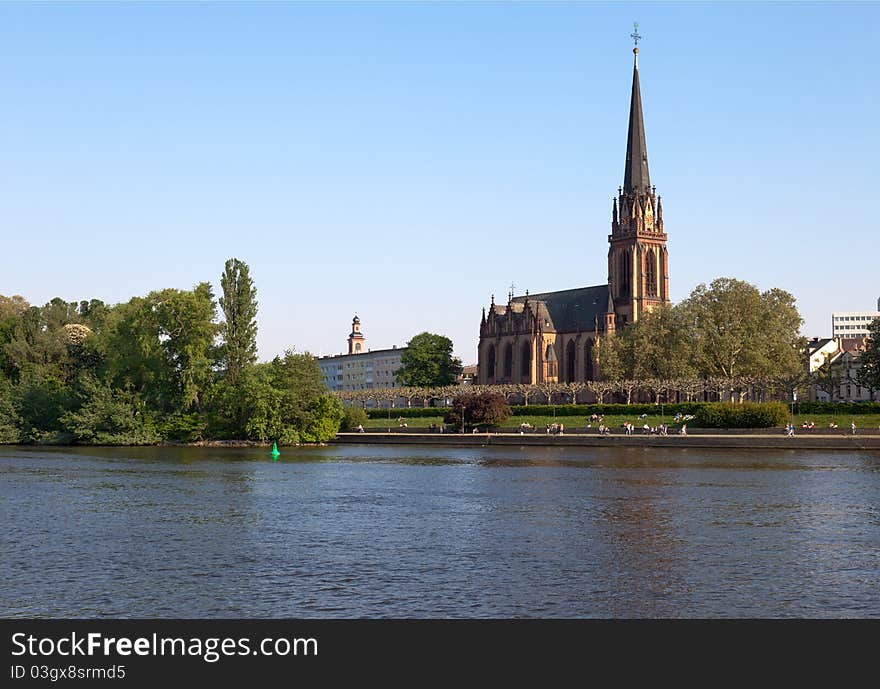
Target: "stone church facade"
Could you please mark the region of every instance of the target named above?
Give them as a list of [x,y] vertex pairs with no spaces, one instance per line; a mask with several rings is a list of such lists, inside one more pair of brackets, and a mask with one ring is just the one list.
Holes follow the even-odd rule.
[[661,199],[650,182],[638,69],[638,50],[636,46],[633,75],[624,179],[613,202],[607,262],[608,284],[538,294],[508,295],[507,305],[495,304],[494,296],[488,309],[483,309],[478,350],[478,383],[486,385],[506,383],[582,382],[595,379],[592,351],[599,337],[638,320],[640,315],[659,305],[669,303],[668,257]]

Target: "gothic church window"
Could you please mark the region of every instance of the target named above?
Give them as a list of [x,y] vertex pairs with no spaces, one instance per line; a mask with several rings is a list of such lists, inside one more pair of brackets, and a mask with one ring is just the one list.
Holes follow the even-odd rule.
[[657,293],[656,266],[656,256],[652,248],[647,252],[646,259],[646,290],[647,296],[656,297]]
[[521,375],[523,379],[523,382],[530,382],[531,366],[531,344],[527,342],[523,344],[521,352]]
[[594,380],[593,348],[593,340],[588,340],[586,344],[584,353],[585,359],[585,369],[586,375],[585,377],[587,381]]
[[503,374],[504,378],[508,380],[512,378],[513,362],[513,349],[511,344],[507,344],[504,353],[504,363]]
[[620,294],[625,296],[629,294],[631,277],[631,267],[629,258],[629,254],[626,250],[620,253],[619,266]]

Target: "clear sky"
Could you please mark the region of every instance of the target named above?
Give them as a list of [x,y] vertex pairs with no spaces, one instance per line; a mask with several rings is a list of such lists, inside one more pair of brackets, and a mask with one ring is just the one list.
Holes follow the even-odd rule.
[[880,4],[762,3],[494,3],[183,4],[179,3],[0,4],[0,294],[21,294],[33,303],[98,298],[113,304],[158,289],[210,281],[217,291],[224,261],[233,255],[249,263],[258,291],[261,359],[292,347],[322,355],[342,352],[355,311],[372,349],[401,345],[423,330],[449,335],[465,364],[475,362],[480,314],[492,293],[503,302],[512,282],[518,295],[604,283],[612,198],[622,181],[632,68],[632,21],[640,23],[640,72],[651,177],[663,199],[673,301],[684,299],[697,284],[724,275],[793,292],[805,321],[804,334],[829,336],[831,311],[874,309],[880,296],[878,221]]

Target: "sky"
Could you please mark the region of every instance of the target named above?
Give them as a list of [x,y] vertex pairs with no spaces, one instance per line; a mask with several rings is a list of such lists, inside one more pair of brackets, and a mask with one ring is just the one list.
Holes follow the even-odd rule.
[[878,215],[880,3],[372,3],[0,3],[0,294],[21,294],[32,303],[96,298],[115,304],[154,290],[212,282],[217,293],[224,262],[233,256],[248,263],[259,294],[259,356],[265,360],[290,348],[323,356],[343,352],[355,312],[371,349],[401,346],[423,330],[447,335],[465,364],[475,362],[481,314],[492,294],[503,303],[512,284],[517,295],[606,283],[612,197],[622,182],[632,73],[632,22],[640,22],[639,67],[651,179],[663,201],[672,301],[685,299],[696,285],[724,276],[794,293],[807,336],[830,336],[832,311],[874,310],[880,297]]

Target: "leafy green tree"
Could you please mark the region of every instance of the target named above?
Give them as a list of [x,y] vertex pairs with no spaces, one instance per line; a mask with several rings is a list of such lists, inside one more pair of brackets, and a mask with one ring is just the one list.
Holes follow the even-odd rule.
[[23,314],[31,307],[19,294],[9,298],[0,294],[0,373],[12,376],[16,373],[16,368],[7,351],[7,347],[14,337],[17,326]]
[[166,358],[160,338],[160,326],[152,297],[135,297],[128,302],[115,306],[107,316],[104,335],[99,340],[98,346],[104,359],[105,374],[112,387],[136,393],[155,411],[170,412],[174,407],[172,400],[175,395],[171,370],[166,364]]
[[875,391],[880,390],[880,318],[872,321],[868,328],[869,332],[865,350],[860,354],[860,368],[856,375],[856,380],[860,386],[868,389],[872,399]]
[[6,380],[0,372],[0,444],[9,443],[17,443],[21,438],[20,432],[21,420],[13,402],[13,387],[10,381]]
[[283,357],[277,357],[267,364],[258,364],[250,368],[244,380],[245,398],[247,402],[246,415],[246,431],[249,438],[264,441],[276,440],[286,444],[300,442],[325,442],[336,435],[344,414],[341,402],[328,394],[317,361],[307,353],[303,354],[287,351]]
[[800,368],[803,343],[799,330],[802,320],[795,306],[794,296],[782,290],[774,289],[761,293],[754,285],[731,278],[718,278],[709,285],[698,285],[687,300],[680,305],[698,370],[704,377],[717,376],[728,379],[738,376],[753,376],[767,379],[794,372]]
[[339,431],[344,414],[343,406],[340,400],[329,394],[321,394],[310,403],[307,410],[307,419],[300,433],[301,440],[305,442],[322,443],[333,439]]
[[248,371],[243,380],[244,392],[243,396],[246,401],[246,415],[245,430],[247,438],[265,442],[274,440],[284,444],[294,444],[299,442],[299,434],[293,425],[284,421],[284,392],[276,386],[276,369],[270,364],[257,364]]
[[175,387],[175,392],[182,410],[202,410],[202,397],[213,381],[213,366],[216,360],[215,342],[218,327],[215,323],[216,305],[210,283],[202,282],[191,291],[168,289],[150,295],[159,327],[158,334]]
[[687,337],[683,309],[662,305],[644,314],[629,328],[625,330],[624,340],[629,346],[630,350],[626,358],[633,363],[628,377],[639,380],[655,379],[667,381],[688,376],[693,374],[690,343]]
[[396,373],[396,378],[401,385],[413,387],[423,387],[452,385],[462,370],[461,360],[452,356],[453,344],[449,338],[440,335],[423,332],[413,337],[407,344],[407,348],[401,355],[401,367]]
[[144,406],[134,394],[114,389],[87,374],[82,376],[77,386],[77,394],[78,408],[63,414],[60,421],[77,442],[92,444],[151,444],[159,441],[159,436]]
[[346,406],[340,428],[344,431],[351,432],[357,430],[358,426],[365,426],[368,421],[368,416],[365,410],[360,407],[354,406]]
[[602,378],[609,381],[613,381],[631,377],[633,368],[632,355],[632,342],[625,328],[619,332],[603,334],[598,340],[592,351],[593,362]]
[[7,365],[15,377],[19,376],[24,369],[30,366],[49,367],[53,368],[58,376],[62,378],[62,370],[67,367],[67,335],[63,328],[63,321],[59,322],[57,309],[53,309],[51,303],[44,308],[30,306],[13,321],[10,337],[4,348]]
[[21,373],[18,383],[14,388],[13,403],[20,419],[21,436],[22,440],[37,442],[49,438],[56,440],[62,440],[57,435],[66,432],[60,418],[75,404],[70,389],[51,367],[41,367],[37,365],[29,365]]
[[227,260],[221,280],[222,295],[219,302],[225,319],[219,328],[222,340],[221,361],[231,385],[237,385],[246,367],[256,362],[257,354],[256,336],[257,332],[257,309],[256,290],[250,277],[248,265],[235,258]]

